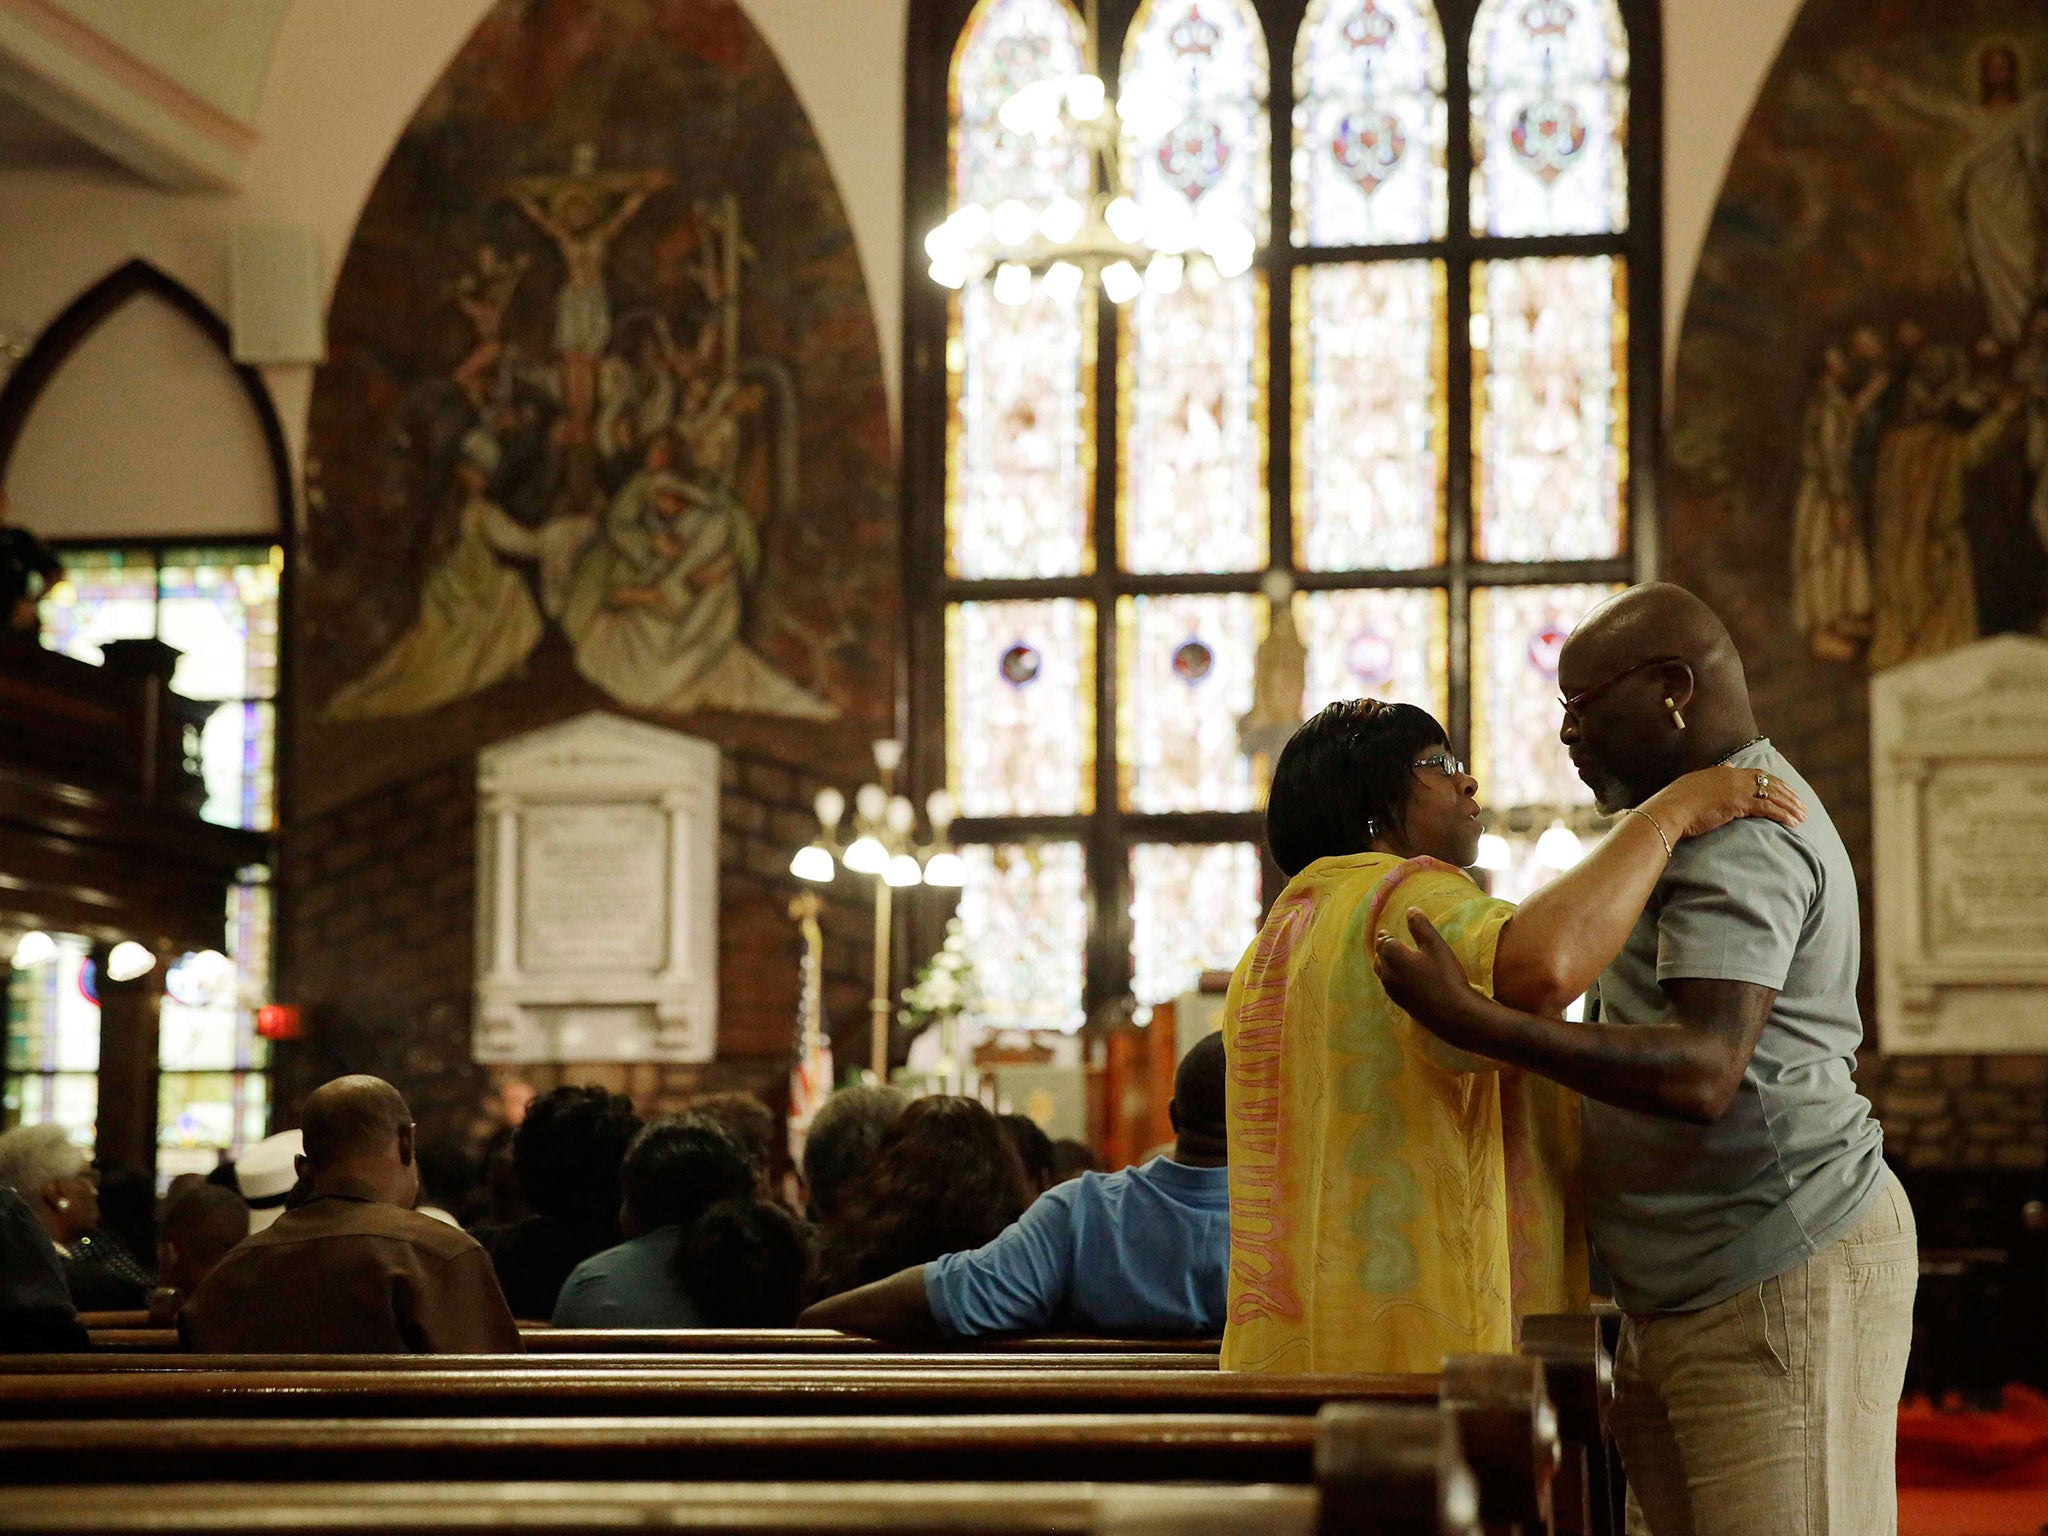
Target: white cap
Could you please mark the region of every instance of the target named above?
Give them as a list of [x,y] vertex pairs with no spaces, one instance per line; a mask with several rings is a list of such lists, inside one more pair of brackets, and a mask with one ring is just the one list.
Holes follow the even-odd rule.
[[296,1159],[303,1153],[302,1132],[293,1129],[274,1134],[248,1148],[234,1166],[237,1187],[251,1208],[250,1231],[262,1231],[275,1221],[284,1208],[284,1202],[297,1181]]

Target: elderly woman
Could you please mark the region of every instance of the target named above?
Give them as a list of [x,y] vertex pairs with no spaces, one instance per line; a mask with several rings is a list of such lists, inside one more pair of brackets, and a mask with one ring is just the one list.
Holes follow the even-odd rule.
[[59,1252],[74,1304],[82,1311],[142,1309],[155,1279],[115,1238],[100,1229],[98,1182],[88,1153],[72,1143],[65,1129],[52,1123],[19,1127],[0,1135],[0,1182],[16,1190],[33,1210]]
[[1280,755],[1266,810],[1269,850],[1290,881],[1234,974],[1225,1009],[1232,1257],[1223,1365],[1231,1369],[1282,1371],[1436,1371],[1446,1354],[1511,1350],[1517,1317],[1585,1304],[1587,1263],[1576,1191],[1577,1098],[1553,1084],[1447,1047],[1390,1002],[1373,969],[1372,936],[1419,909],[1457,953],[1474,987],[1538,1010],[1559,1010],[1585,991],[1627,939],[1675,842],[1750,814],[1796,823],[1804,809],[1782,784],[1760,799],[1754,771],[1717,767],[1686,775],[1624,817],[1585,860],[1519,907],[1489,898],[1462,871],[1474,862],[1482,824],[1476,782],[1450,752],[1443,727],[1415,706],[1358,699],[1331,705],[1300,728]]

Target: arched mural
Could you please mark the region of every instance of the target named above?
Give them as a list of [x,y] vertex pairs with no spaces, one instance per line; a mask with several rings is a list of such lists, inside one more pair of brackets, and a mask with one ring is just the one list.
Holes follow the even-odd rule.
[[[306,1011],[306,1042],[282,1067],[281,1103],[338,1070],[382,1071],[405,1087],[424,1126],[462,1136],[547,1078],[500,1082],[472,1060],[478,750],[599,708],[679,727],[720,746],[718,1061],[703,1065],[598,1063],[574,1071],[656,1107],[710,1087],[781,1093],[797,1002],[796,940],[787,914],[790,854],[814,834],[813,792],[871,770],[870,741],[893,731],[898,579],[894,470],[877,334],[844,212],[811,126],[770,51],[733,0],[502,0],[485,17],[406,128],[369,198],[340,272],[311,407],[306,504],[292,624],[294,673],[285,765],[279,988]],[[860,1020],[865,946],[846,942],[826,962],[827,1018]],[[836,935],[867,933],[856,893],[827,892],[825,922]]]
[[507,0],[488,15],[407,128],[370,198],[341,272],[313,402],[301,717],[307,737],[336,747],[434,715],[464,747],[599,704],[670,719],[714,711],[786,721],[888,719],[895,578],[889,451],[880,358],[850,235],[811,127],[765,45],[730,0]]
[[1674,573],[1713,592],[1787,688],[1861,689],[1861,676],[1996,633],[2039,626],[2048,610],[2048,14],[2036,0],[1981,0],[1937,7],[1897,0],[1809,0],[1789,36],[1734,154],[1687,312],[1677,363],[1670,542]]

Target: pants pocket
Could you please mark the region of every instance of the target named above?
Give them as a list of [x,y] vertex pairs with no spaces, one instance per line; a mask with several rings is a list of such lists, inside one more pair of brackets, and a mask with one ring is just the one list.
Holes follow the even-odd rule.
[[1782,1276],[1774,1276],[1741,1296],[1738,1309],[1752,1362],[1766,1375],[1778,1378],[1790,1376],[1791,1355]]

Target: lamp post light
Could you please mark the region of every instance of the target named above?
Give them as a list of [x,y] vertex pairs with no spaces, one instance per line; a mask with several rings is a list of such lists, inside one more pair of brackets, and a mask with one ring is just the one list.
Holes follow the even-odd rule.
[[926,797],[925,812],[933,837],[922,844],[915,837],[917,810],[908,798],[891,790],[903,755],[902,742],[883,739],[872,744],[880,781],[863,784],[854,794],[851,839],[842,843],[840,829],[847,809],[846,796],[830,786],[818,791],[814,804],[821,835],[794,855],[790,873],[810,883],[830,883],[839,867],[874,879],[874,943],[871,1012],[871,1067],[878,1082],[887,1082],[890,1023],[894,1009],[891,994],[891,955],[894,891],[924,885],[954,889],[964,884],[965,866],[948,841],[955,810],[950,795],[942,788]]

